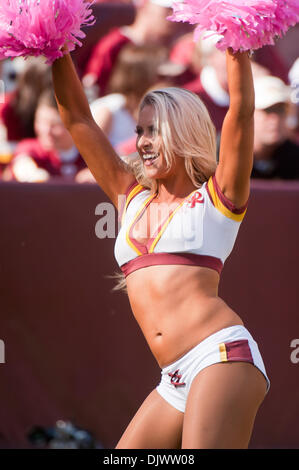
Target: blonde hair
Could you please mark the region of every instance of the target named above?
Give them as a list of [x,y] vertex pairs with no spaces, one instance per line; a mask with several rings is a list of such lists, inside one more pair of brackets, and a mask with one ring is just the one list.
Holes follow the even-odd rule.
[[[216,130],[206,107],[199,97],[193,93],[182,88],[172,87],[152,90],[145,95],[140,104],[140,111],[146,106],[153,106],[155,112],[157,132],[162,136],[162,151],[167,164],[169,170],[173,165],[175,156],[184,158],[186,171],[195,187],[200,187],[215,172],[217,164],[217,153]],[[142,161],[139,159],[132,162],[132,169],[138,182],[149,189],[153,192],[157,192],[157,182],[146,178]]]
[[[186,89],[174,87],[170,87],[160,89],[152,90],[145,95],[140,104],[140,111],[146,106],[154,106],[157,132],[161,135],[162,141],[162,152],[167,164],[168,170],[173,166],[175,156],[184,158],[186,171],[195,187],[201,187],[215,172],[217,164],[217,151],[216,130],[206,107],[199,97]],[[129,165],[139,183],[143,186],[151,190],[152,194],[158,191],[158,187],[156,180],[148,179],[145,174],[143,164],[140,158],[132,160]],[[120,280],[114,290],[124,289],[125,283]]]

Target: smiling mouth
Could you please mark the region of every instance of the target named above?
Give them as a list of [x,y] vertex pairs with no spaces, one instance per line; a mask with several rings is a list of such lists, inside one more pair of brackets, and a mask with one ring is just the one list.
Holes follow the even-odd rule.
[[143,161],[146,166],[150,166],[159,156],[159,153],[155,154],[144,154],[142,157]]

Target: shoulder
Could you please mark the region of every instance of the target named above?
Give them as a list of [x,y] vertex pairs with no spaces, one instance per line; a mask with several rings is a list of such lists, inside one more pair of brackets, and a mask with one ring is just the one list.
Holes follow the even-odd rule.
[[15,155],[18,155],[22,153],[28,152],[41,153],[41,146],[37,138],[29,138],[28,139],[24,139],[20,141],[17,145],[15,149]]
[[125,193],[125,195],[127,203],[131,202],[139,193],[144,192],[149,192],[151,191],[147,188],[143,186],[135,179],[128,187]]
[[60,160],[58,155],[55,150],[51,151],[45,150],[37,138],[33,139],[25,139],[18,144],[15,150],[14,155],[14,160],[25,155],[31,157],[36,163],[41,164],[49,164],[55,168],[60,166]]
[[140,184],[138,182],[135,178],[134,181],[130,183],[125,192],[122,196],[119,207],[119,217],[122,221],[124,217],[129,205],[134,201],[137,196],[142,193],[143,195],[150,193],[150,189],[146,188]]
[[91,110],[92,113],[96,113],[101,110],[105,109],[109,109],[112,113],[124,107],[126,103],[125,97],[122,94],[118,93],[112,93],[100,98],[99,98],[92,102],[90,106]]
[[130,40],[123,34],[119,28],[115,28],[102,38],[101,38],[95,46],[92,52],[98,54],[115,49],[116,49],[129,42]]
[[203,186],[202,189],[207,193],[207,199],[214,208],[225,217],[237,222],[241,222],[245,216],[247,209],[249,200],[241,207],[236,207],[223,193],[220,188],[216,179],[216,175],[214,173]]
[[12,102],[16,95],[16,93],[14,92],[9,92],[7,93],[1,93],[0,98],[0,114],[4,114],[8,112],[12,112],[13,110],[12,106]]

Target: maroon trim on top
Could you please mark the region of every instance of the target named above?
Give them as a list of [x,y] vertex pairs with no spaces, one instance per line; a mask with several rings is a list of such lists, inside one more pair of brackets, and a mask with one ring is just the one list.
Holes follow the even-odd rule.
[[151,253],[138,256],[125,264],[121,266],[121,269],[126,276],[139,269],[144,268],[149,266],[160,265],[182,265],[197,266],[206,267],[215,270],[220,274],[222,270],[223,266],[222,261],[218,258],[206,255],[195,254],[191,253]]
[[136,181],[129,185],[129,186],[126,192],[125,193],[126,199],[128,198],[129,194],[135,186],[136,187],[139,183],[135,180]]
[[[118,212],[119,214],[118,218],[120,219],[118,220],[122,220],[128,197],[130,193],[139,183],[136,181],[135,180],[132,184],[131,183],[125,193],[125,197],[124,202]],[[140,189],[140,191],[136,193],[133,197],[130,202],[132,201],[134,197],[142,191],[142,189]]]
[[[212,176],[214,187],[219,198],[223,205],[233,213],[236,214],[242,214],[246,209],[248,207],[249,199],[247,201],[245,205],[239,208],[236,207],[222,192],[217,182],[215,174]],[[211,198],[210,194],[209,195]]]
[[228,361],[240,361],[254,363],[250,348],[248,341],[249,340],[243,339],[245,340],[238,340],[231,342],[227,342],[225,343],[227,358]]

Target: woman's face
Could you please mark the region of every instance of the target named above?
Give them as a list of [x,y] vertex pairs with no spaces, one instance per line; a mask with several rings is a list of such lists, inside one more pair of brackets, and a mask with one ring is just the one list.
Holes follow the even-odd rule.
[[44,105],[40,105],[37,109],[35,117],[35,121],[34,125],[35,131],[37,137],[41,143],[45,150],[67,150],[71,148],[74,144],[71,136],[64,126],[57,109]]
[[155,112],[153,107],[149,105],[145,105],[140,111],[136,128],[137,136],[136,146],[140,157],[142,159],[145,173],[148,178],[153,178],[155,179],[160,178],[168,173],[165,159],[163,154],[162,145],[162,140],[161,135],[157,132],[156,125]]

